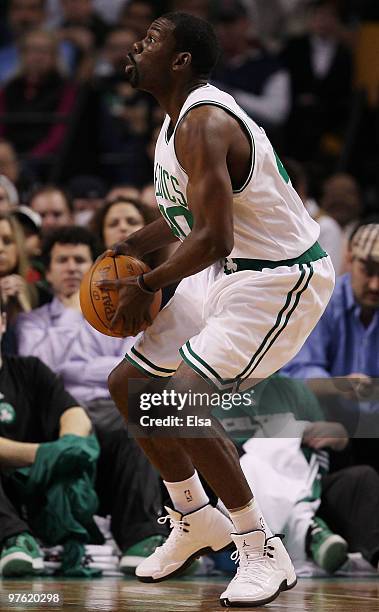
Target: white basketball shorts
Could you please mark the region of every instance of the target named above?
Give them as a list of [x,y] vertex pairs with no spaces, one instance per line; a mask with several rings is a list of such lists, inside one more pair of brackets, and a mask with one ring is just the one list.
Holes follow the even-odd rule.
[[331,296],[334,286],[335,274],[330,258],[325,256],[314,261],[292,265],[280,265],[274,268],[264,268],[260,271],[252,270],[243,270],[230,273],[226,273],[223,263],[218,263],[180,282],[172,299],[157,316],[150,327],[140,335],[125,357],[132,364],[152,378],[172,377],[183,360],[203,378],[215,384],[222,391],[252,386],[251,382],[266,378],[277,371],[296,355],[320,318]]

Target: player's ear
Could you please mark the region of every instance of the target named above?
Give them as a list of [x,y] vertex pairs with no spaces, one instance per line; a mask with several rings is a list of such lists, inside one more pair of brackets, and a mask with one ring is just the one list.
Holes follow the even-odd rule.
[[187,52],[180,52],[176,57],[173,64],[173,70],[178,71],[178,70],[182,70],[191,64],[192,60],[192,56],[191,53]]

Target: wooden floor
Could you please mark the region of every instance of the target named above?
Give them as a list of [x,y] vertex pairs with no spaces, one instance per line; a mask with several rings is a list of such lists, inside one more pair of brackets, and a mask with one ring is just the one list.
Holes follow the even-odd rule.
[[[218,599],[226,583],[225,579],[193,579],[187,578],[150,585],[143,584],[133,579],[107,578],[93,580],[44,578],[31,580],[20,579],[0,581],[0,611],[5,612],[14,609],[55,610],[120,612],[174,612],[221,611]],[[289,611],[294,612],[379,612],[379,578],[360,580],[330,579],[302,579],[292,591],[281,594],[277,600],[265,607],[252,609],[279,612]],[[51,593],[59,591],[65,602],[60,608],[39,605],[21,604],[16,608],[8,603],[8,594],[23,593]]]

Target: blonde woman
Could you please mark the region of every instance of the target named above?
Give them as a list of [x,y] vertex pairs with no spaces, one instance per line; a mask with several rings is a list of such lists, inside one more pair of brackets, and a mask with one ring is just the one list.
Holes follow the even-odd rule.
[[29,265],[24,246],[24,238],[22,230],[18,222],[12,216],[0,213],[0,292],[7,316],[8,323],[12,324],[17,316],[21,312],[27,312],[37,305],[37,296],[35,288],[26,281]]

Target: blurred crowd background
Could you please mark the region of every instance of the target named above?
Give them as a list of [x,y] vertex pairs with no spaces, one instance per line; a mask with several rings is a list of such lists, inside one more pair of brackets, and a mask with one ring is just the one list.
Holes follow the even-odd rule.
[[[141,39],[153,18],[168,10],[185,10],[214,22],[220,40],[222,53],[213,77],[215,84],[233,94],[239,103],[267,132],[281,158],[288,161],[290,175],[311,213],[318,218],[326,216],[324,232],[334,237],[365,212],[376,210],[378,197],[379,81],[378,53],[379,49],[379,8],[376,0],[269,0],[106,0],[4,0],[0,9],[0,172],[16,186],[19,204],[30,205],[32,192],[38,187],[53,183],[68,192],[75,223],[85,224],[113,186],[127,186],[137,189],[132,194],[148,206],[155,205],[152,186],[154,144],[163,115],[150,95],[133,90],[124,77],[125,56],[134,41]],[[332,253],[338,269],[340,253]]]
[[[81,0],[2,0],[0,7],[0,293],[2,310],[7,313],[7,331],[1,327],[3,364],[0,371],[0,466],[26,467],[53,475],[55,467],[40,463],[65,452],[82,452],[90,464],[100,451],[95,489],[100,501],[99,514],[111,516],[111,530],[120,551],[122,572],[133,573],[137,558],[147,556],[166,534],[155,522],[161,505],[159,477],[127,434],[126,426],[108,395],[107,376],[123,356],[133,338],[122,341],[101,335],[84,322],[79,303],[80,279],[101,251],[157,217],[153,179],[154,145],[164,116],[151,95],[133,90],[125,77],[125,57],[134,42],[143,38],[152,20],[168,10],[186,11],[212,21],[220,39],[221,55],[212,82],[232,94],[248,114],[267,132],[305,206],[321,226],[320,244],[329,252],[340,280],[326,314],[287,374],[295,378],[323,378],[322,389],[312,389],[317,396],[331,395],[334,408],[342,395],[344,415],[360,416],[354,403],[349,413],[345,407],[354,390],[325,385],[328,377],[357,380],[359,394],[379,375],[379,210],[379,0]],[[301,511],[302,531],[292,510],[293,531],[287,539],[325,571],[334,572],[345,561],[346,551],[360,552],[375,570],[379,561],[379,463],[375,439],[365,439],[348,454],[348,437],[356,432],[350,421],[337,415],[332,436],[315,407],[311,419],[300,411],[300,420],[318,420],[305,431],[302,444],[318,455],[321,449],[345,450],[349,458],[323,482],[323,512],[315,518],[315,507],[304,506],[305,498],[290,500]],[[30,533],[51,544],[77,542],[76,527],[70,524],[58,535],[52,526],[51,537],[20,520],[13,491],[2,471],[0,475],[0,573],[14,576],[13,557],[32,545],[33,569],[40,555]],[[298,413],[298,406],[313,405],[307,390],[296,391],[291,379],[291,389],[277,389],[279,411]],[[88,575],[89,568],[72,562],[72,549],[67,547],[67,575]],[[91,426],[85,414],[91,418],[101,449],[79,439],[90,436]],[[168,254],[158,252],[147,262],[153,267]],[[338,548],[326,560],[324,543]],[[90,529],[80,541],[98,542]],[[377,402],[366,413],[375,417],[379,410]],[[306,498],[320,505],[321,487],[317,496]],[[175,288],[167,289],[163,298],[167,301]],[[266,488],[260,500],[269,498]],[[272,507],[282,508],[276,498]],[[84,505],[90,516],[92,505]]]

